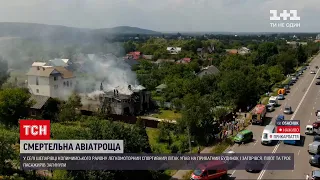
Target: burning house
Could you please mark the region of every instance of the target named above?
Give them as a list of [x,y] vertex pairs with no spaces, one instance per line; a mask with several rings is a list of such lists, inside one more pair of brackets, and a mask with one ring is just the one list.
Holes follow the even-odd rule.
[[[105,91],[97,91],[93,93],[87,95],[83,101],[84,106],[82,108],[83,111],[92,111],[90,112],[99,111],[107,114],[126,115],[138,115],[144,112],[149,109],[151,100],[151,93],[142,86],[135,86],[129,85],[126,87],[121,87],[119,86],[112,90],[104,92]],[[99,88],[101,90],[104,88]]]

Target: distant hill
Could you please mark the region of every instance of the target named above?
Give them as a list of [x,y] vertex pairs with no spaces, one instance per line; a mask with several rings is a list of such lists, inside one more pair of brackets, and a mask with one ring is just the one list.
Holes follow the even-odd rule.
[[93,30],[96,32],[103,33],[118,34],[162,34],[159,32],[153,31],[151,30],[143,29],[135,27],[125,26],[117,26],[119,27],[110,28],[106,28]]
[[135,27],[123,26],[116,27],[112,28],[96,29],[91,29],[79,28],[69,27],[57,25],[50,25],[31,23],[27,23],[5,22],[0,22],[0,37],[20,37],[24,38],[33,37],[50,37],[54,39],[58,38],[59,39],[65,39],[63,38],[72,39],[86,38],[94,37],[97,35],[120,34],[159,34],[159,32],[154,31]]

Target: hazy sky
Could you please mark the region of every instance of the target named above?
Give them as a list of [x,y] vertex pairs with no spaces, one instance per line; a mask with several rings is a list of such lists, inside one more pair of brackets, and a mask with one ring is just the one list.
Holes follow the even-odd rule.
[[[257,32],[280,31],[303,31],[320,32],[320,0],[1,0],[0,5],[0,10],[1,14],[0,19],[1,22],[29,22],[91,28],[105,28],[119,26],[131,26],[149,29],[157,31],[175,31],[184,32],[188,31],[205,32],[223,31],[240,32]],[[298,10],[298,14],[301,18],[300,23],[301,28],[270,28],[270,9],[280,10]],[[290,21],[281,21],[287,23]],[[298,21],[291,21],[295,23]]]

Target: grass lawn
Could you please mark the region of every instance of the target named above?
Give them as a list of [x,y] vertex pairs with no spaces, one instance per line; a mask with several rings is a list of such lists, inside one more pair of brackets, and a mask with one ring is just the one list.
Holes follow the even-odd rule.
[[181,117],[181,113],[175,112],[171,110],[160,110],[160,112],[156,114],[155,114],[151,116],[157,118],[161,119],[174,120],[180,119]]

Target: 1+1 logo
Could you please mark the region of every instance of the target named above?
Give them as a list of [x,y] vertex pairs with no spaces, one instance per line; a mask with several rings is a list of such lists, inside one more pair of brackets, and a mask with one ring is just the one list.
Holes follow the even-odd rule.
[[20,120],[20,140],[50,140],[50,120]]
[[[278,11],[276,10],[270,10],[270,15],[271,13],[270,20],[273,21],[281,21],[281,20],[285,21],[289,20],[290,21],[300,21],[300,16],[298,16],[298,11],[296,10],[291,10],[288,12],[287,10],[283,10],[283,12],[278,15]],[[300,23],[287,23],[281,22],[279,23],[270,23],[270,26],[275,28],[279,27],[278,28],[284,27],[291,28],[300,27]]]

